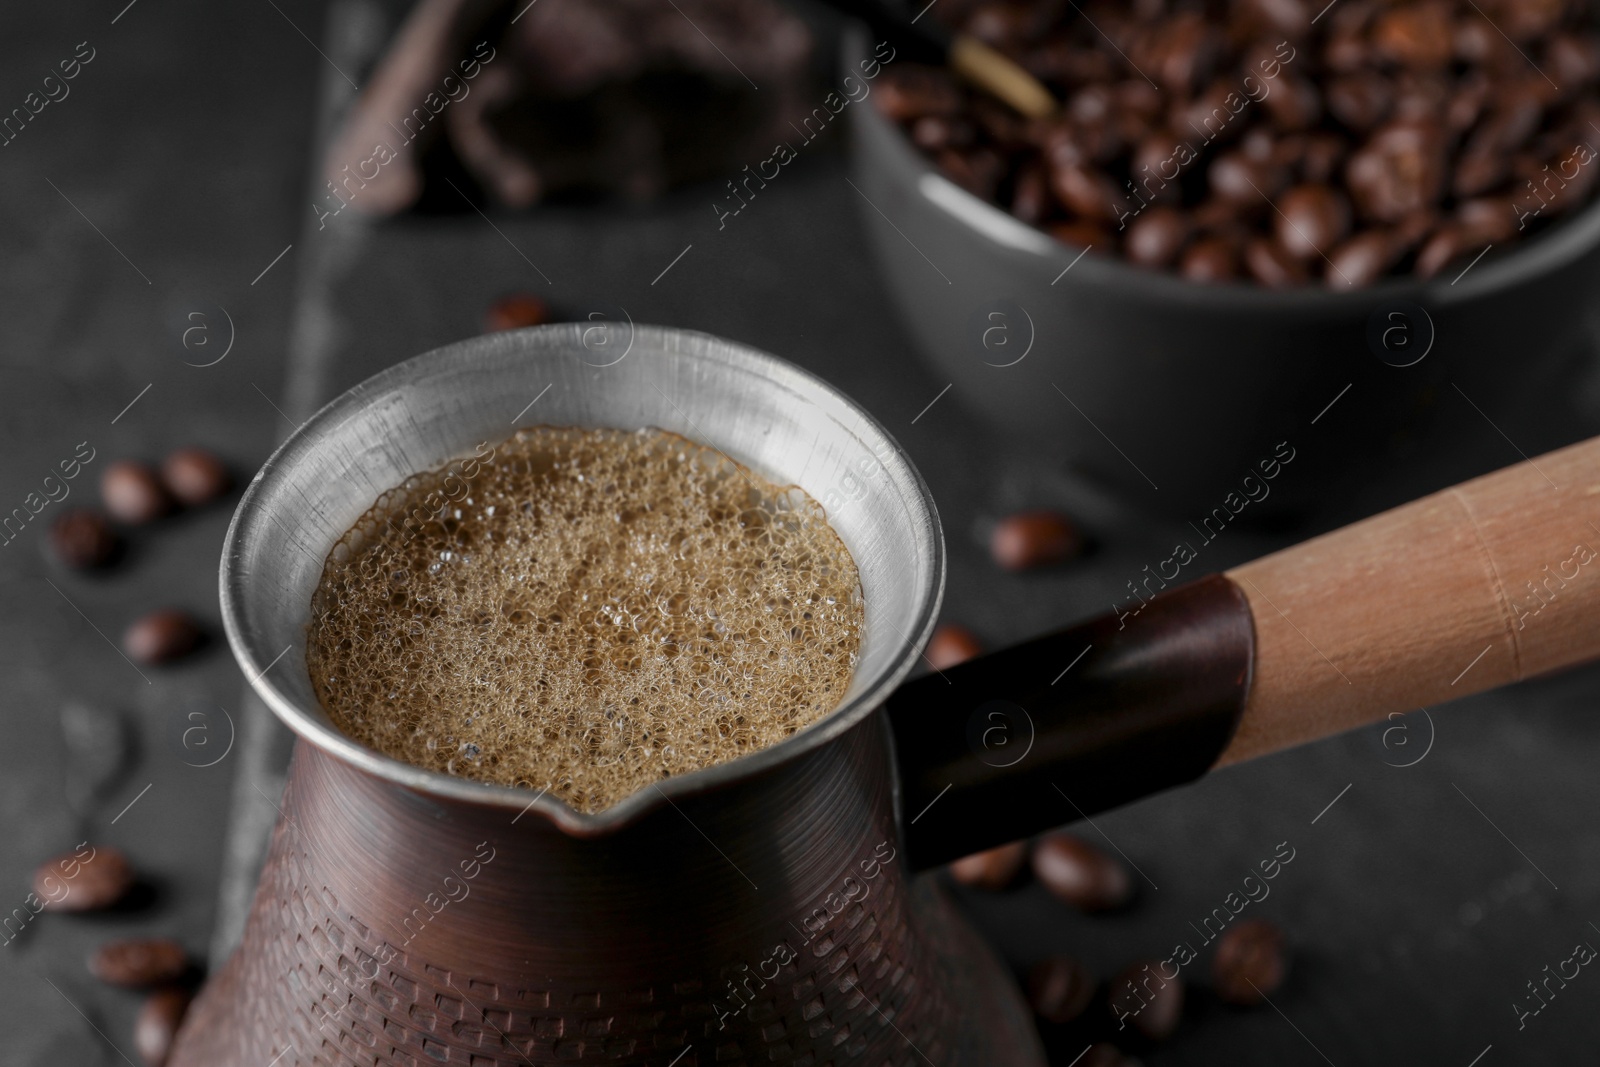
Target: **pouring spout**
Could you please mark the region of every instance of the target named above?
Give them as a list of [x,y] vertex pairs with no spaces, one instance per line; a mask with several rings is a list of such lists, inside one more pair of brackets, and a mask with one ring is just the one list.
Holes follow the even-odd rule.
[[906,683],[894,692],[886,706],[898,764],[903,831],[910,863],[922,869],[1078,819],[1199,777],[1215,764],[1232,737],[1248,695],[1254,667],[1254,629],[1248,600],[1232,581],[1218,574],[1160,594],[1133,616],[1110,614]]

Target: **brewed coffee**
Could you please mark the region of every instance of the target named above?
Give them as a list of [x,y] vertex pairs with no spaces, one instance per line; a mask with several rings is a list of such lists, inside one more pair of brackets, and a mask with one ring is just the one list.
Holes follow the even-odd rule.
[[720,763],[776,743],[833,710],[849,685],[861,638],[863,606],[855,563],[818,504],[797,487],[774,484],[716,451],[669,432],[535,427],[437,470],[416,475],[382,496],[330,552],[314,601],[306,656],[318,697],[337,726],[357,741],[404,762],[467,778],[544,790],[582,811],[600,811],[653,781]]

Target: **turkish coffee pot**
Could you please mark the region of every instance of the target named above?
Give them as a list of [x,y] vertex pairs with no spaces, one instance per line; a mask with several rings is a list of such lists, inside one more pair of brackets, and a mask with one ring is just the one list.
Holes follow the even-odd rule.
[[[175,1067],[632,1064],[1042,1065],[1041,1044],[1010,974],[920,871],[1194,779],[1210,769],[1580,662],[1600,652],[1600,587],[1590,545],[1600,541],[1600,438],[1452,488],[1217,576],[1170,588],[1153,572],[1129,609],[909,681],[938,615],[944,579],[943,539],[934,505],[919,474],[880,424],[826,382],[758,350],[686,330],[569,324],[497,334],[446,346],[388,369],[332,401],[281,445],[246,490],[228,535],[220,576],[226,634],[255,691],[298,735],[278,821],[242,942],[191,1007],[170,1062]],[[859,567],[866,629],[847,698],[826,718],[769,748],[645,788],[600,813],[580,813],[553,796],[446,776],[392,760],[343,736],[318,704],[304,658],[311,603],[328,551],[386,489],[510,434],[518,423],[668,429],[698,440],[819,501]]]

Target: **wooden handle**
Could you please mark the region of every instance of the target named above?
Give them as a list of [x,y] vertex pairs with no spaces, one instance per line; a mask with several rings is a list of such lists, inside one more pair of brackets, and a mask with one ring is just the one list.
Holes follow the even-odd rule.
[[1429,706],[1600,657],[1600,438],[1595,438],[1457,486],[1227,572],[1248,598],[1257,632],[1254,679],[1234,737],[1217,762],[1218,767],[1339,732],[1398,713]]

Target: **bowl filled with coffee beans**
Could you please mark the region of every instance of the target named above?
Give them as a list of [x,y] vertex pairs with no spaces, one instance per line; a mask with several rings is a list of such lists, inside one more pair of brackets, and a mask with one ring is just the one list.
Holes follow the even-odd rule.
[[[916,344],[954,384],[953,395],[1006,424],[1060,444],[1086,470],[1169,508],[1206,502],[1278,441],[1296,438],[1347,385],[1362,402],[1353,415],[1320,420],[1319,474],[1281,492],[1280,504],[1326,489],[1331,471],[1407,437],[1439,446],[1431,409],[1459,392],[1498,415],[1586,363],[1592,343],[1583,305],[1600,268],[1600,15],[1573,0],[1148,0],[1075,4],[948,0],[927,14],[1001,52],[1041,82],[1058,103],[1050,115],[1025,117],[942,67],[889,61],[872,87],[872,107],[852,109],[853,178],[886,284]],[[864,43],[846,42],[852,66],[867,53]]]

